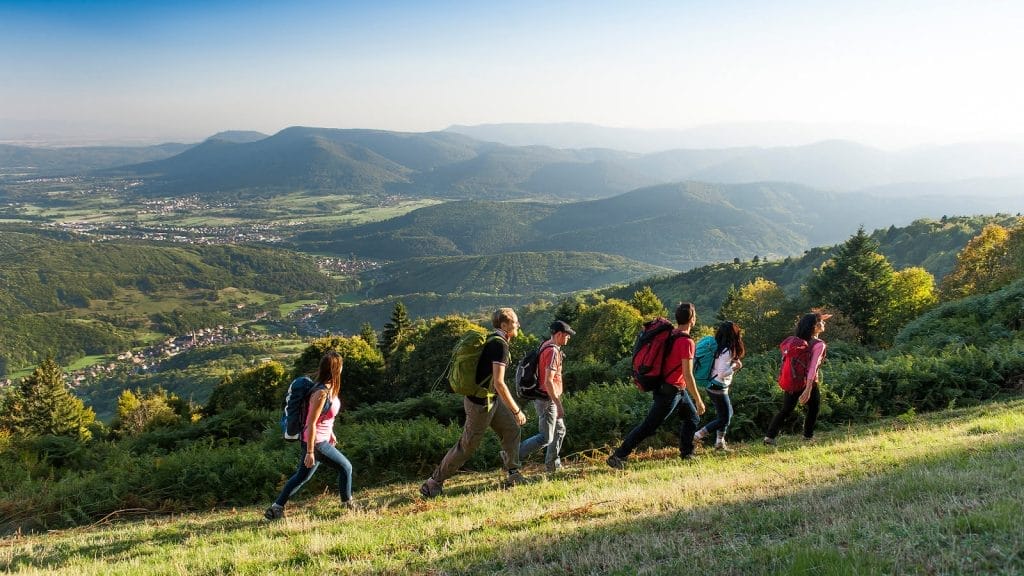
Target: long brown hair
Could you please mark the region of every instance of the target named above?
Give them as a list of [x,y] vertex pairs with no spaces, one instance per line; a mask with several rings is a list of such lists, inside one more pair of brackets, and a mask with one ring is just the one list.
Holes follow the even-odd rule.
[[745,345],[742,338],[740,326],[732,321],[725,321],[718,326],[715,336],[717,347],[716,356],[720,354],[727,349],[729,350],[733,359],[742,359],[745,355]]
[[316,377],[313,379],[318,383],[325,385],[331,398],[337,397],[340,393],[341,383],[341,374],[343,366],[343,358],[338,352],[331,350],[324,354],[320,362]]

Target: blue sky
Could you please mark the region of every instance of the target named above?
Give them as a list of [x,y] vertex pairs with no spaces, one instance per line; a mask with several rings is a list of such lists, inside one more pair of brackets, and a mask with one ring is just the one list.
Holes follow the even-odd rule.
[[523,1],[514,3],[190,1],[0,2],[0,137],[38,132],[49,137],[193,141],[225,129],[248,129],[271,133],[292,125],[420,131],[442,129],[450,125],[509,122],[578,122],[651,129],[682,129],[713,123],[776,122],[883,127],[933,140],[1021,138],[1024,134],[1024,86],[1018,60],[1024,52],[1024,9],[1019,2],[982,0],[830,1]]

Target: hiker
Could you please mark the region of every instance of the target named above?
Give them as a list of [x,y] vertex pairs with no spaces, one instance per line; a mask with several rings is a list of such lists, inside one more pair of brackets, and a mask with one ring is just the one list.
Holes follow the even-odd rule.
[[832,315],[811,312],[803,315],[797,324],[794,335],[789,337],[780,344],[784,357],[779,383],[784,392],[782,408],[771,421],[763,441],[767,445],[775,445],[777,435],[782,424],[795,408],[798,402],[806,406],[803,430],[804,441],[812,441],[816,422],[820,407],[819,370],[826,353],[826,344],[818,337],[825,329],[825,323]]
[[676,327],[668,341],[671,348],[665,351],[665,369],[663,381],[653,391],[653,402],[645,419],[626,436],[622,443],[607,459],[607,464],[614,469],[624,469],[629,456],[639,443],[655,433],[658,427],[670,416],[677,406],[681,406],[679,439],[680,445],[680,459],[689,460],[693,457],[693,437],[699,423],[699,416],[705,412],[705,406],[697,391],[693,371],[695,345],[689,333],[696,323],[696,315],[693,303],[683,302],[675,310]]
[[557,320],[549,326],[551,337],[541,345],[539,359],[537,365],[539,391],[546,397],[534,399],[533,403],[538,419],[538,433],[522,442],[519,448],[520,461],[535,450],[545,448],[545,464],[547,472],[552,473],[556,472],[562,468],[559,454],[566,432],[563,406],[561,397],[563,392],[562,379],[562,364],[564,355],[561,348],[567,344],[571,336],[575,335],[575,331],[564,321]]
[[718,325],[714,338],[716,347],[713,366],[707,389],[708,395],[715,408],[715,418],[693,435],[695,444],[702,442],[704,437],[713,432],[716,434],[715,450],[729,451],[725,439],[727,430],[733,415],[733,409],[729,394],[734,373],[742,368],[742,359],[745,355],[745,347],[740,326],[729,320]]
[[351,509],[354,505],[352,498],[352,464],[335,446],[336,439],[333,432],[334,419],[341,410],[340,391],[343,360],[340,354],[333,350],[325,353],[321,359],[314,381],[317,385],[310,396],[300,444],[302,456],[296,471],[289,479],[275,501],[264,513],[265,519],[275,520],[283,517],[286,503],[313,475],[322,462],[338,471],[338,485],[342,504]]
[[[520,471],[519,447],[521,436],[521,427],[526,421],[526,416],[513,398],[505,382],[506,369],[510,361],[509,341],[517,336],[520,325],[516,314],[512,308],[500,308],[493,313],[492,324],[495,330],[485,343],[476,366],[476,383],[480,386],[486,386],[488,391],[485,398],[465,395],[463,405],[466,415],[463,434],[456,444],[449,450],[433,473],[420,487],[420,494],[427,499],[441,495],[444,481],[456,473],[478,447],[488,426],[500,437],[502,466],[507,472],[506,486],[512,486],[526,482]],[[495,395],[500,401],[494,401]]]

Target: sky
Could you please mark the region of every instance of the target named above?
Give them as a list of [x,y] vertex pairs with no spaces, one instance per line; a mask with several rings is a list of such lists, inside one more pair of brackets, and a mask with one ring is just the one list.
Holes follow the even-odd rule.
[[449,2],[205,0],[145,1],[0,1],[0,138],[82,141],[196,141],[223,130],[254,130],[270,134],[292,125],[419,132],[440,130],[454,124],[581,122],[616,127],[675,130],[720,123],[801,123],[889,134],[900,144],[978,140],[1024,140],[1024,81],[1020,61],[1024,51],[1024,2],[985,0],[718,0]]

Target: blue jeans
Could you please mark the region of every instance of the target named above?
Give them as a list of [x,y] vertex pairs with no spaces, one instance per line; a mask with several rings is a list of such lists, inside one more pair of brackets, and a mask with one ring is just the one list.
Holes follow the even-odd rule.
[[313,475],[321,463],[325,463],[330,467],[336,469],[338,473],[338,485],[342,502],[346,502],[352,499],[352,467],[350,462],[334,445],[327,441],[316,443],[314,449],[314,464],[310,469],[304,466],[307,443],[301,441],[301,457],[297,470],[286,483],[275,503],[283,507],[287,502]]
[[734,412],[728,391],[715,391],[709,390],[708,394],[715,408],[716,414],[715,419],[709,422],[704,428],[708,433],[717,431],[723,438],[726,433]]
[[545,458],[545,464],[549,470],[561,466],[559,454],[566,432],[565,419],[557,417],[557,406],[551,399],[536,399],[533,404],[538,417],[538,434],[523,441],[519,448],[519,456],[522,461],[528,454],[538,449],[546,447]]
[[663,384],[653,392],[653,403],[644,421],[636,427],[627,435],[622,444],[614,453],[619,458],[626,459],[641,442],[655,433],[657,429],[673,412],[676,408],[680,406],[680,427],[679,438],[680,456],[688,456],[693,453],[693,434],[696,432],[699,420],[695,407],[688,393],[669,384]]

